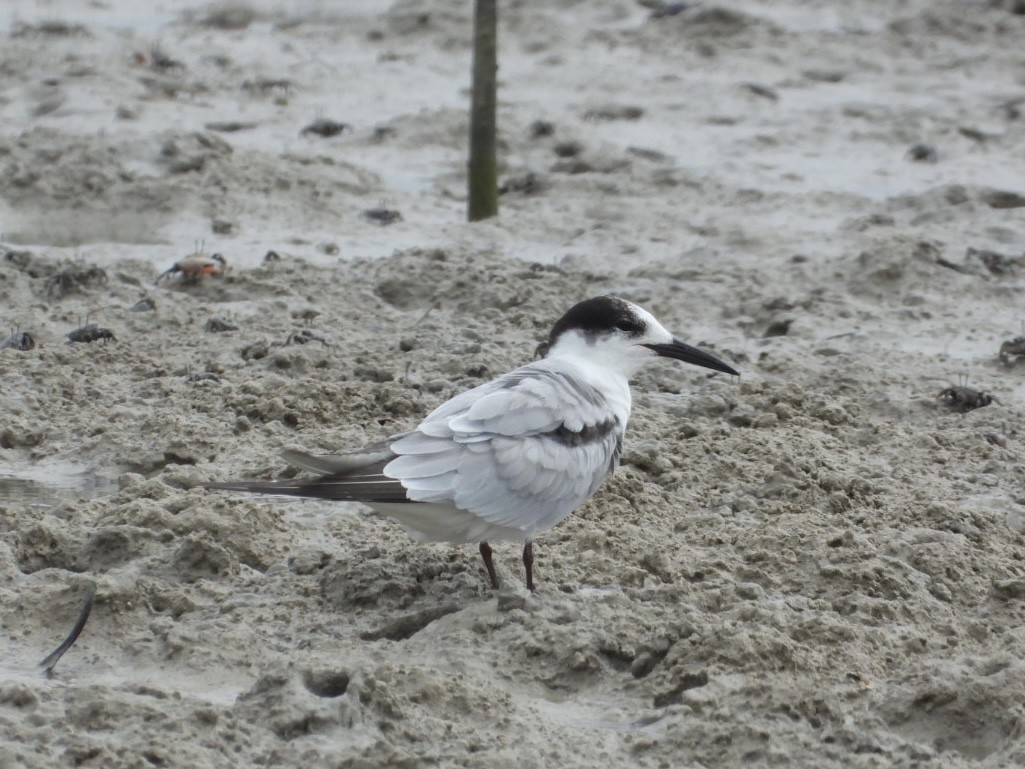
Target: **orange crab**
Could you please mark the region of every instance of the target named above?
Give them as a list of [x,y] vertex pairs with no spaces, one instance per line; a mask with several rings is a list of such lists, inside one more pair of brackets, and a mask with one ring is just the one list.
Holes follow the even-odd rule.
[[219,253],[215,253],[209,256],[197,253],[189,256],[177,262],[164,272],[159,275],[156,281],[157,284],[166,276],[180,273],[184,281],[194,282],[205,276],[221,276],[227,271],[227,264],[225,258]]

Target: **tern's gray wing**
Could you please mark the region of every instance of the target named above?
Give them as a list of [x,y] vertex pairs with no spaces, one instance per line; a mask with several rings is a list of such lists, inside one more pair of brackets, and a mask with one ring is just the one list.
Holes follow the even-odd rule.
[[592,495],[618,464],[624,427],[598,391],[566,374],[534,363],[456,397],[431,413],[415,430],[392,441],[389,448],[399,456],[384,466],[384,475],[401,481],[410,500],[428,503],[446,503],[470,512],[489,523],[523,531],[527,535],[549,529]]

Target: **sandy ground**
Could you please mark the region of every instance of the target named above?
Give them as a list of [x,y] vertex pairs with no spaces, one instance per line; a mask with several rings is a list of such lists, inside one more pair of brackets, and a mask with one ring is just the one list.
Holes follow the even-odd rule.
[[[215,7],[168,0],[143,13],[132,0],[6,0],[0,15],[0,324],[34,335],[34,350],[0,350],[0,767],[296,766],[1001,767],[1025,765],[1025,475],[1021,467],[1025,368],[998,360],[1001,343],[1023,333],[1025,20],[1020,2],[710,2],[663,18],[635,2],[502,3],[500,108],[504,193],[500,220],[464,224],[469,2],[264,2]],[[708,348],[743,370],[740,381],[663,363],[638,376],[624,465],[591,502],[537,542],[538,594],[525,593],[515,545],[496,547],[506,587],[496,596],[487,586],[476,548],[418,544],[364,508],[203,492],[204,480],[282,476],[281,449],[340,450],[407,428],[442,399],[529,360],[550,324],[575,300],[610,291],[644,304],[684,339]],[[157,274],[196,249],[225,254],[230,272],[190,286]],[[91,583],[97,604],[81,638],[47,680],[36,664],[68,631]],[[998,400],[962,415],[937,395],[963,379]],[[86,321],[112,331],[117,341],[67,345],[65,335]],[[302,130],[320,118],[349,124],[333,138]],[[382,226],[371,210],[398,210],[402,220]],[[305,329],[325,340],[287,344]]]

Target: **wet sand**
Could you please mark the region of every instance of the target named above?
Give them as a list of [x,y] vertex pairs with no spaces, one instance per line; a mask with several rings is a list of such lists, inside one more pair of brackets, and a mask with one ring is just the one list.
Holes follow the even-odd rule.
[[[142,16],[128,0],[91,4],[15,0],[0,23],[0,324],[35,338],[33,349],[0,351],[0,766],[620,766],[993,767],[1025,764],[1022,724],[1025,491],[1020,438],[1025,366],[999,360],[1001,344],[1021,334],[1025,242],[1021,54],[1025,20],[1008,2],[709,3],[658,19],[643,5],[611,0],[543,9],[506,3],[500,29],[501,217],[471,226],[463,222],[470,14],[466,2],[251,3],[219,7],[171,1]],[[577,299],[611,292],[645,305],[681,337],[737,365],[740,381],[665,362],[638,375],[622,468],[587,505],[536,542],[538,593],[525,592],[517,545],[495,545],[503,590],[490,590],[476,548],[419,544],[363,507],[204,492],[206,481],[283,476],[282,449],[334,452],[400,432],[451,395],[528,361],[553,321]],[[46,680],[36,665],[70,630],[90,583],[97,603],[80,639]],[[190,283],[160,273],[195,250],[225,255],[227,274]],[[964,383],[997,399],[963,414],[939,393]],[[65,335],[89,322],[117,339],[68,345]],[[320,118],[349,124],[334,137],[302,131]],[[402,217],[382,226],[380,208]]]

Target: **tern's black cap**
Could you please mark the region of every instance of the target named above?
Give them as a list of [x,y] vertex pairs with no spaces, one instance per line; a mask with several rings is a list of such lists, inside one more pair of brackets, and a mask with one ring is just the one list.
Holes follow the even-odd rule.
[[587,336],[596,336],[617,331],[626,333],[632,336],[641,336],[645,331],[645,323],[636,313],[633,305],[619,298],[608,296],[599,296],[578,303],[565,313],[554,325],[549,335],[548,346],[552,346],[563,333],[570,330],[579,330]]

